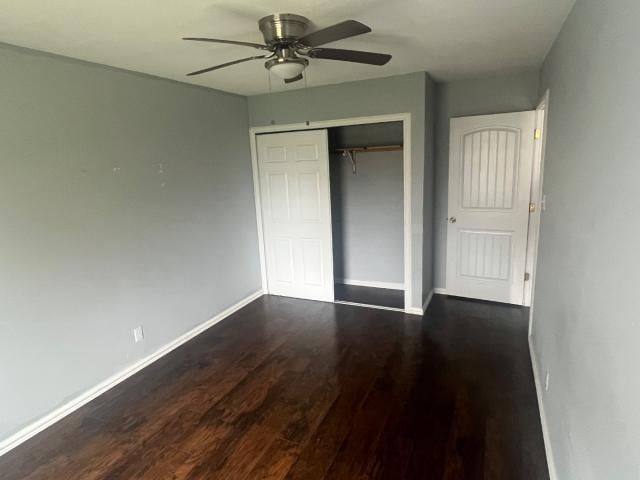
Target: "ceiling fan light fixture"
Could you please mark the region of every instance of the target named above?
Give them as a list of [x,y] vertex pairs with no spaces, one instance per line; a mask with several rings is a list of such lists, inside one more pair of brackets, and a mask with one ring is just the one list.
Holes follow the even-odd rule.
[[295,58],[275,58],[266,62],[265,66],[268,70],[284,80],[295,78],[302,73],[308,64],[308,60],[297,57]]
[[312,32],[306,33],[310,23],[308,19],[299,15],[286,13],[269,15],[259,20],[259,28],[266,44],[204,37],[184,37],[184,40],[251,47],[271,53],[243,58],[188,73],[189,76],[198,75],[252,60],[267,59],[264,67],[285,81],[284,83],[292,83],[303,79],[303,72],[310,62],[305,58],[321,59],[381,66],[390,61],[391,55],[371,52],[330,48],[324,48],[325,44],[371,32],[371,28],[355,20],[346,20]]

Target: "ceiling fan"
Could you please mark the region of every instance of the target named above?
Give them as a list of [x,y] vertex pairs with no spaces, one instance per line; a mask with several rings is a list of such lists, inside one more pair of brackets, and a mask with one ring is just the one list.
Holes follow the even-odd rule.
[[183,40],[228,44],[252,47],[269,53],[240,59],[188,73],[188,76],[197,75],[252,60],[266,59],[265,68],[282,78],[286,84],[303,79],[303,70],[309,65],[309,60],[303,57],[344,61],[381,66],[385,64],[391,59],[391,55],[371,52],[328,48],[321,48],[324,44],[370,32],[371,28],[354,20],[347,20],[326,28],[306,33],[310,21],[302,16],[288,13],[271,15],[258,20],[259,28],[264,38],[265,44],[209,38],[187,37]]

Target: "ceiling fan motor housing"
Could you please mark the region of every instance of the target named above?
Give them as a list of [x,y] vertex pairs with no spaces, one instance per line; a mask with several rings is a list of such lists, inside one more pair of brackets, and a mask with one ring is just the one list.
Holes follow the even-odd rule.
[[286,14],[276,14],[265,17],[259,20],[259,28],[263,35],[266,44],[270,46],[281,44],[288,44],[294,42],[305,34],[310,22],[306,17],[294,14],[284,13]]

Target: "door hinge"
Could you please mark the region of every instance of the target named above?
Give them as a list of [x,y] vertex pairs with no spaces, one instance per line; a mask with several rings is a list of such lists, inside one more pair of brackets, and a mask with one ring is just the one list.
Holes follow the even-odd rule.
[[542,130],[540,128],[536,128],[534,131],[534,139],[540,139],[542,135]]
[[529,213],[534,213],[536,210],[536,204],[534,203],[530,203],[529,206]]
[[524,281],[529,281],[530,279],[530,273],[526,272],[524,275]]

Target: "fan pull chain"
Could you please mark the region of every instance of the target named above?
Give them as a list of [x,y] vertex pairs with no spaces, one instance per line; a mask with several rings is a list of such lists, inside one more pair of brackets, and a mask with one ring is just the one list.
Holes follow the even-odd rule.
[[[271,74],[270,70],[267,70],[268,83],[269,99],[269,100],[271,104],[271,112],[274,112],[273,105],[274,101],[272,97],[272,89]],[[275,125],[276,123],[275,119],[272,118],[270,122],[271,125]]]
[[[307,68],[303,75],[304,83],[304,88],[305,92],[304,96],[305,96],[307,101],[307,105],[309,104],[308,91],[307,92],[308,86],[308,71],[309,69]],[[307,127],[310,123],[308,119],[306,122]]]

